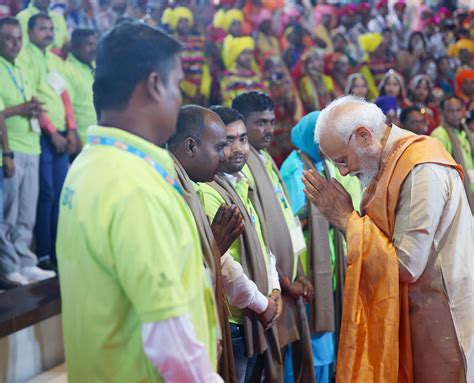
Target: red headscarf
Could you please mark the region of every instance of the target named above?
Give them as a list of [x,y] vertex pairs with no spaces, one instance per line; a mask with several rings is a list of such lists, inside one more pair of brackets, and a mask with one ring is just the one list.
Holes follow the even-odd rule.
[[474,69],[462,69],[460,70],[459,70],[456,76],[456,80],[457,90],[458,95],[462,95],[461,88],[463,84],[463,82],[467,79],[474,80]]

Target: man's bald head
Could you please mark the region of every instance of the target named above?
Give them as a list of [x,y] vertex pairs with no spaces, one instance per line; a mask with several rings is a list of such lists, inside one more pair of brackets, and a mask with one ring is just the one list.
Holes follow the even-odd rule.
[[168,148],[175,155],[186,171],[193,182],[208,182],[212,181],[220,164],[226,161],[226,155],[225,151],[227,143],[225,125],[219,116],[211,110],[195,105],[188,105],[181,107],[178,116],[176,133],[168,142]]
[[380,158],[381,152],[380,143],[386,127],[386,118],[382,111],[375,105],[353,96],[345,96],[334,101],[321,112],[316,125],[315,134],[315,142],[320,144],[320,149],[326,157],[335,162],[342,175],[350,174],[358,176],[364,184],[372,178],[376,169],[375,162]]

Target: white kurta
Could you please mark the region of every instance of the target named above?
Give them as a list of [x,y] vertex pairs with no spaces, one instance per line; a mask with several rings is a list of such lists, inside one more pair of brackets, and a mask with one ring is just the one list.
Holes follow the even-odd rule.
[[[455,169],[434,164],[423,164],[415,167],[402,185],[397,208],[393,242],[397,250],[400,269],[400,279],[405,282],[409,282],[410,318],[414,359],[415,383],[442,383],[474,382],[474,230],[473,219],[461,179]],[[407,134],[404,130],[393,127],[384,154],[389,151],[394,141]]]

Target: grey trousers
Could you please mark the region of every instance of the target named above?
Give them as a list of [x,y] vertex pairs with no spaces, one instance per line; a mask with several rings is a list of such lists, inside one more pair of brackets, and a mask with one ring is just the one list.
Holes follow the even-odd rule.
[[15,152],[15,175],[11,178],[5,178],[3,186],[4,220],[0,225],[0,273],[5,274],[13,272],[17,272],[23,267],[34,266],[38,263],[36,256],[30,249],[36,217],[37,204],[39,189],[39,155],[31,155]]

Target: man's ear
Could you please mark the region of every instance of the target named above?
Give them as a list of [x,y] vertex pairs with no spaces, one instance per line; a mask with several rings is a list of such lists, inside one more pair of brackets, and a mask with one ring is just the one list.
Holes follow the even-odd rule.
[[151,72],[148,76],[146,80],[146,86],[149,96],[154,100],[159,103],[160,103],[164,94],[164,85],[159,75],[155,72]]
[[373,133],[367,127],[363,126],[359,126],[354,132],[356,140],[358,140],[360,144],[361,144],[366,147],[371,146],[373,142]]
[[194,138],[190,137],[187,137],[184,142],[184,146],[185,152],[188,157],[192,158],[196,155],[195,154],[197,148],[197,144]]

